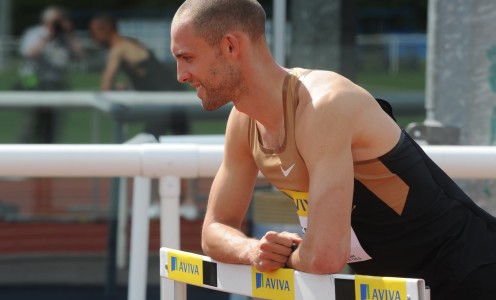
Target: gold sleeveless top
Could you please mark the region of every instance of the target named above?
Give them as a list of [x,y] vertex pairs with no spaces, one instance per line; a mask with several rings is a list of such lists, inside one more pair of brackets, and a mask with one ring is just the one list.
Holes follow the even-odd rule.
[[301,83],[300,79],[311,71],[300,69],[292,69],[285,79],[282,90],[285,134],[284,141],[280,147],[276,149],[268,149],[264,147],[261,141],[260,135],[256,125],[256,121],[250,118],[249,129],[249,142],[253,157],[261,173],[277,188],[282,191],[289,190],[303,192],[307,192],[309,184],[309,175],[305,164],[297,148],[295,138],[295,114],[298,103],[298,90]]
[[[268,149],[264,147],[261,141],[260,135],[256,125],[256,121],[250,118],[248,130],[249,143],[254,160],[259,169],[268,181],[294,201],[303,233],[306,232],[308,222],[309,184],[309,175],[305,163],[298,150],[295,138],[295,115],[299,100],[298,93],[302,78],[312,70],[292,69],[285,79],[282,90],[285,134],[284,140],[281,146],[276,149]],[[352,227],[351,230],[351,251],[348,263],[364,261],[372,258],[364,251],[359,242]]]

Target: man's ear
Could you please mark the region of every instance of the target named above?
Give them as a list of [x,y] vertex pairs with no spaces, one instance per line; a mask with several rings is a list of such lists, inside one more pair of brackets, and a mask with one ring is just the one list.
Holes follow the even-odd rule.
[[226,55],[233,57],[237,57],[239,55],[240,49],[240,42],[241,42],[238,35],[233,34],[226,34],[222,42],[222,48]]

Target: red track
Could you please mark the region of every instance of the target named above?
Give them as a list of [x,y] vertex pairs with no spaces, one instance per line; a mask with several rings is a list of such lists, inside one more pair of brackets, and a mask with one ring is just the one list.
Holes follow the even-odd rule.
[[[32,221],[9,222],[0,220],[0,254],[41,253],[63,253],[71,252],[84,253],[105,252],[107,245],[107,239],[108,225],[106,219],[108,206],[110,179],[98,179],[94,182],[90,179],[24,179],[16,181],[0,181],[0,205],[12,207],[17,211],[16,215],[24,217],[31,217]],[[181,248],[188,251],[201,252],[200,242],[201,226],[202,220],[196,221],[181,221]],[[151,252],[158,252],[160,246],[159,239],[159,222],[155,220],[150,223],[150,238],[149,247]],[[78,221],[64,222],[55,220],[68,217]],[[76,208],[80,207],[93,208],[92,212]],[[87,221],[96,215],[101,221]],[[205,183],[199,185],[208,188]],[[44,221],[35,221],[41,217]],[[91,199],[96,199],[96,212],[95,203]]]

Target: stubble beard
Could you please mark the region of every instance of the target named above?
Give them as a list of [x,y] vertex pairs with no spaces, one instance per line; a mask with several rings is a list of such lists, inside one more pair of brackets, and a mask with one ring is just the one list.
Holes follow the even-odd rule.
[[242,91],[243,81],[240,71],[231,65],[224,64],[219,68],[214,68],[211,72],[211,78],[216,81],[215,83],[211,81],[207,81],[203,83],[206,94],[202,102],[203,108],[207,111],[214,111],[228,103],[238,98]]

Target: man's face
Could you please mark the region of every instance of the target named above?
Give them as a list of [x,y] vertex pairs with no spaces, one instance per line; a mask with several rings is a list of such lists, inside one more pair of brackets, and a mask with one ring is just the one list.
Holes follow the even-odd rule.
[[56,24],[61,24],[62,20],[62,13],[57,9],[51,9],[47,11],[46,11],[43,16],[43,24],[44,26],[48,31],[52,35],[56,33],[56,27],[55,29]]
[[212,47],[204,40],[195,35],[194,30],[191,25],[184,22],[179,24],[173,24],[171,31],[171,50],[177,61],[177,71],[178,81],[182,83],[188,83],[197,90],[197,95],[202,101],[202,105],[204,109],[210,111],[215,110],[233,100],[240,94],[241,86],[243,81],[239,69],[225,57],[219,47]]
[[103,47],[108,48],[109,48],[110,44],[108,30],[106,30],[105,26],[97,21],[93,20],[90,24],[90,30],[92,39],[98,44]]

